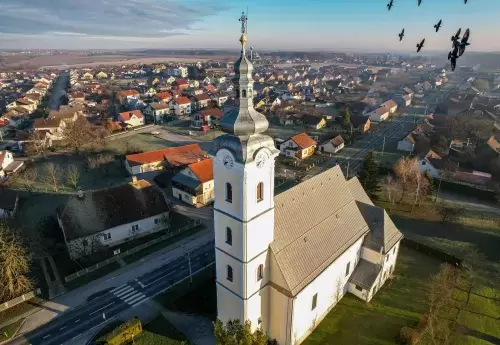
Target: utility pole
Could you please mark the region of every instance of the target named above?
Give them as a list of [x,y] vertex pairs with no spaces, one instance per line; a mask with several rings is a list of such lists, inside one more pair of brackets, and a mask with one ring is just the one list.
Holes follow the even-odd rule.
[[443,173],[441,171],[439,174],[440,179],[439,177],[439,179],[438,190],[437,188],[436,196],[434,202],[437,202],[440,189],[442,180]]
[[348,158],[347,160],[347,166],[346,175],[346,179],[349,179],[349,166],[350,162]]
[[384,156],[385,148],[385,140],[386,142],[385,138],[385,134],[383,137],[383,143],[382,152],[382,156]]
[[192,283],[192,272],[191,263],[190,256],[190,252],[189,250],[187,254],[188,258],[189,271],[190,279],[190,283]]

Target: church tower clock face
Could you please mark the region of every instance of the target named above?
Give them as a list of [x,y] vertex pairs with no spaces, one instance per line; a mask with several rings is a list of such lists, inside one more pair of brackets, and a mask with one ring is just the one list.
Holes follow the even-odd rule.
[[264,152],[262,151],[257,154],[256,159],[255,158],[257,168],[262,168],[266,163],[268,159],[268,155]]
[[230,169],[234,166],[234,162],[233,158],[229,155],[225,155],[223,158],[223,162],[224,166],[228,169]]

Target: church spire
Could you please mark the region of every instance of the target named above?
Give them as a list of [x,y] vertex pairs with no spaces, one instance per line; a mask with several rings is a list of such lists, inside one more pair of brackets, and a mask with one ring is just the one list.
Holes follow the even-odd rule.
[[248,136],[261,133],[267,130],[269,124],[265,116],[256,111],[253,107],[253,97],[254,99],[253,85],[254,81],[252,76],[253,66],[249,59],[246,56],[247,30],[247,15],[243,12],[239,20],[241,23],[241,35],[239,40],[241,44],[241,54],[239,59],[235,62],[234,67],[235,75],[233,79],[237,108],[233,109],[224,115],[220,121],[220,126],[224,132],[238,136]]

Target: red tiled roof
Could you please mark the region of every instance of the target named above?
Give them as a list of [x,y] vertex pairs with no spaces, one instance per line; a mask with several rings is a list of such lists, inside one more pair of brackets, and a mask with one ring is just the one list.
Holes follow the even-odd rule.
[[301,133],[291,137],[290,139],[296,143],[299,147],[303,149],[308,148],[317,144],[316,141],[315,141],[304,132],[302,133]]
[[159,99],[160,99],[164,100],[169,99],[173,97],[171,93],[167,92],[161,92],[154,95]]
[[186,97],[182,96],[175,99],[175,102],[178,104],[188,104],[192,102]]
[[201,183],[207,182],[213,180],[213,160],[211,159],[205,159],[198,162],[193,163],[188,166],[193,173],[198,179]]
[[119,93],[123,96],[135,96],[139,95],[139,92],[136,90],[124,90]]
[[215,86],[211,85],[208,85],[204,86],[204,89],[210,92],[214,92],[216,90]]
[[190,83],[187,80],[183,79],[179,79],[174,82],[177,85],[185,85]]
[[188,145],[163,149],[147,152],[129,155],[125,156],[130,165],[139,165],[157,162],[166,161],[173,167],[182,166],[186,166],[196,162],[200,159],[207,159],[207,153],[201,149],[198,144],[192,144]]
[[344,144],[344,139],[339,135],[337,136],[336,137],[332,139],[332,143],[336,146],[340,146],[343,142]]
[[130,119],[133,114],[134,115],[139,119],[144,118],[144,116],[140,110],[131,110],[133,111],[129,111],[123,112],[119,114],[121,118],[125,121],[131,120]]
[[194,96],[197,101],[204,101],[209,100],[212,98],[207,94],[203,94],[205,93],[197,95]]
[[200,111],[200,114],[205,117],[206,116],[208,116],[219,119],[220,118],[223,116],[223,111],[217,108],[212,108],[208,109],[205,109]]

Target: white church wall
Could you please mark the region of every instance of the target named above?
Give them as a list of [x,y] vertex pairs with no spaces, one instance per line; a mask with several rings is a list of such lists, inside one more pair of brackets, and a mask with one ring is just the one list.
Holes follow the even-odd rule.
[[361,299],[366,301],[367,297],[368,297],[369,293],[370,292],[365,289],[362,289],[361,291],[357,289],[355,284],[351,283],[348,283],[348,292],[351,293]]
[[385,255],[383,267],[382,279],[385,281],[391,274],[391,268],[394,273],[394,271],[399,251],[399,246],[400,242],[399,242],[391,248],[389,252]]
[[[250,261],[246,265],[246,269],[244,273],[246,281],[246,290],[243,296],[247,298],[256,293],[260,289],[264,287],[268,283],[270,274],[269,267],[269,263],[267,251]],[[258,269],[259,265],[263,265],[263,278],[259,280],[258,277]]]
[[271,274],[270,278],[272,282],[279,286],[283,288],[288,288],[288,287],[284,279],[284,277],[277,263],[275,256],[271,253],[269,256],[269,262],[270,266]]
[[245,231],[246,249],[244,253],[244,261],[248,261],[260,254],[264,251],[268,250],[270,244],[274,238],[274,210],[269,210],[269,211],[247,223]]
[[376,264],[380,264],[382,259],[382,255],[379,253],[366,247],[362,247],[361,255],[361,259],[362,258],[368,261]]
[[269,307],[269,287],[267,286],[262,289],[250,297],[246,301],[246,319],[251,321],[253,331],[258,327],[265,331],[267,330],[267,326],[269,319],[268,315]]
[[286,296],[272,287],[269,287],[269,317],[268,336],[272,339],[276,339],[279,345],[286,345],[288,327],[291,327],[291,323],[292,303],[292,299]]
[[242,300],[224,287],[217,284],[217,314],[219,319],[225,323],[231,319],[235,319],[244,320],[243,308],[241,308]]
[[[246,190],[244,213],[244,219],[251,219],[259,215],[268,210],[273,208],[274,204],[274,160],[270,157],[263,167],[257,168],[255,163],[247,165],[245,168]],[[263,199],[260,201],[257,200],[257,186],[259,182],[263,182]]]
[[[226,287],[239,296],[243,296],[244,293],[243,288],[243,264],[239,262],[235,259],[227,255],[216,249],[216,276],[218,282]],[[233,278],[232,282],[227,279],[227,267],[228,265],[232,267],[233,274]],[[218,305],[222,304],[218,302]]]
[[[326,315],[329,311],[347,291],[347,282],[359,260],[363,238],[361,238],[345,252],[312,282],[307,286],[297,295],[294,303],[292,333],[293,340],[292,343],[300,343],[305,339]],[[316,307],[312,310],[313,296],[317,293],[317,298]],[[349,271],[346,276],[346,267],[349,262]],[[336,288],[340,286],[341,292]]]
[[[222,250],[232,256],[242,261],[244,256],[243,247],[244,249],[243,227],[242,223],[228,216],[217,211],[214,211],[214,219],[215,239],[215,243],[216,247]],[[231,230],[232,236],[232,245],[226,243],[226,229],[228,226]]]

